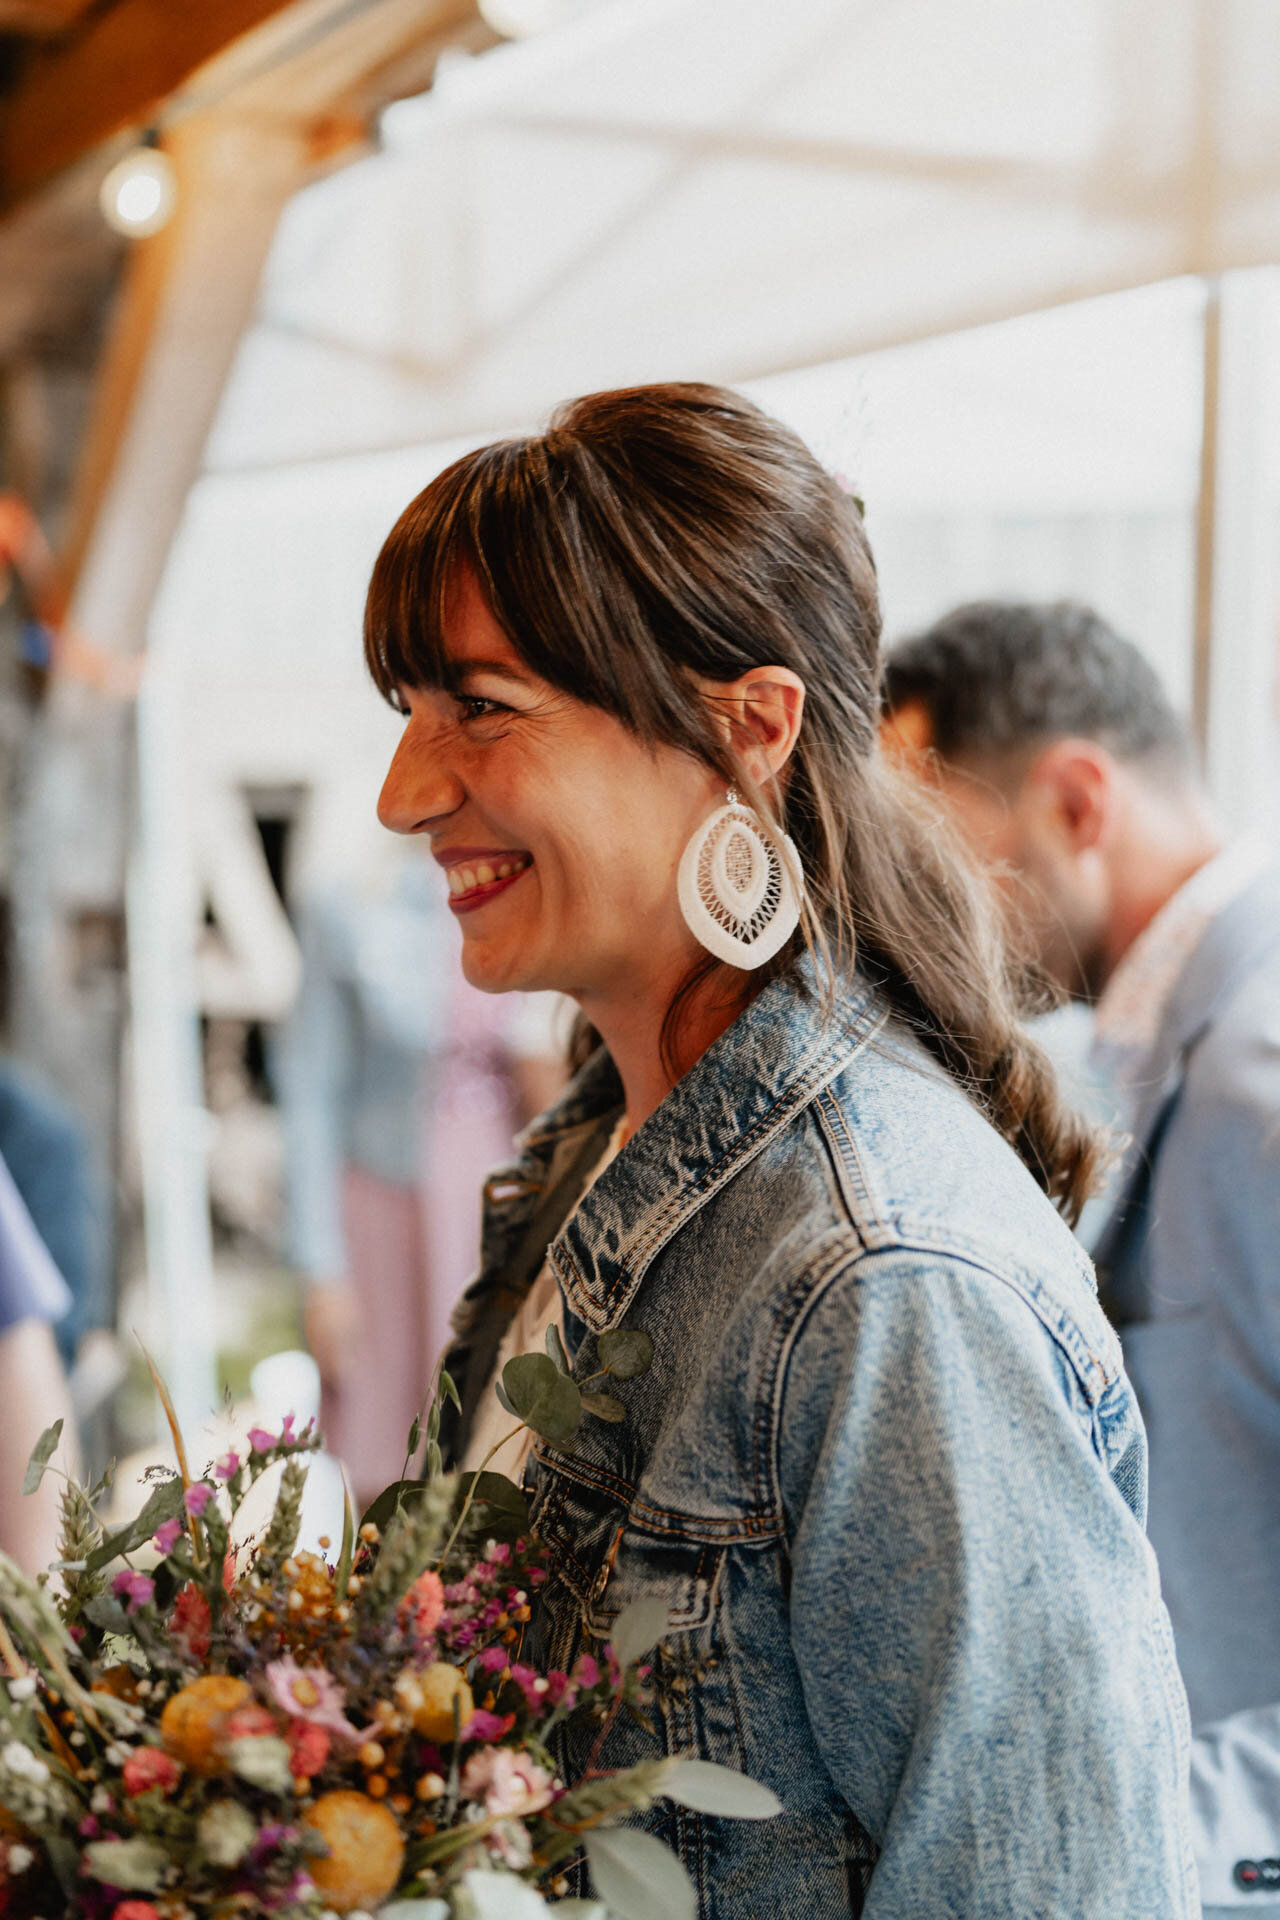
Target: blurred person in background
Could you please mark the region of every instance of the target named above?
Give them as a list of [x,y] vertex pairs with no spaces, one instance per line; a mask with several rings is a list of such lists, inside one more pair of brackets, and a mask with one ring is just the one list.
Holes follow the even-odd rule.
[[427,862],[414,853],[394,866],[317,893],[298,914],[303,976],[296,1005],[281,1034],[276,1066],[285,1136],[289,1249],[306,1282],[303,1325],[321,1376],[321,1425],[330,1451],[344,1462],[360,1500],[372,1497],[403,1468],[408,1432],[448,1338],[450,1313],[472,1271],[483,1183],[490,1167],[509,1159],[517,1126],[552,1098],[564,1076],[553,1060],[553,996],[527,996],[507,1011],[466,985],[458,965],[451,921]]
[[1150,1437],[1149,1522],[1197,1730],[1193,1783],[1205,1911],[1280,1900],[1280,1672],[1280,866],[1265,843],[1224,838],[1198,774],[1190,740],[1149,664],[1098,616],[1080,605],[989,602],[962,607],[892,650],[886,663],[884,739],[931,782],[974,851],[994,868],[1004,898],[1033,956],[1062,991],[1095,1006],[1092,1068],[1132,1138],[1093,1244],[1103,1302],[1118,1328]]
[[39,1571],[56,1557],[60,1487],[56,1475],[46,1475],[37,1492],[23,1496],[22,1487],[29,1456],[42,1431],[61,1418],[65,1422],[58,1463],[74,1472],[77,1451],[70,1394],[52,1328],[72,1307],[71,1295],[36,1229],[6,1166],[0,1159],[0,1547],[30,1574]]
[[72,1368],[85,1334],[105,1327],[109,1318],[101,1242],[103,1197],[95,1190],[87,1138],[81,1123],[45,1077],[10,1059],[0,1060],[0,1154],[41,1239],[70,1294],[70,1308],[56,1323],[56,1341],[65,1367]]

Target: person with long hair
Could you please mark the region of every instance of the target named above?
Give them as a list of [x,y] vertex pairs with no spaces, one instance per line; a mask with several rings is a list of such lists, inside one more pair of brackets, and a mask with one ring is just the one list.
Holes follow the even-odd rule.
[[[862,512],[792,433],[728,390],[674,384],[595,395],[564,406],[544,433],[487,446],[455,462],[404,510],[374,566],[364,625],[369,668],[406,723],[378,805],[385,826],[427,837],[460,928],[466,977],[488,992],[556,988],[578,1004],[577,1072],[564,1098],[523,1136],[520,1164],[489,1185],[479,1276],[465,1296],[451,1361],[463,1400],[447,1448],[469,1461],[500,1362],[546,1324],[557,1326],[577,1379],[598,1374],[598,1341],[622,1326],[653,1342],[648,1370],[610,1383],[623,1417],[585,1420],[571,1452],[538,1441],[524,1466],[533,1522],[551,1561],[529,1628],[534,1659],[559,1670],[602,1645],[622,1607],[646,1597],[666,1609],[647,1723],[620,1716],[593,1757],[602,1768],[681,1751],[739,1768],[775,1789],[785,1812],[758,1825],[658,1806],[645,1817],[681,1854],[704,1920],[1192,1916],[1198,1909],[1186,1811],[1187,1717],[1155,1562],[1143,1530],[1146,1464],[1143,1428],[1087,1263],[1067,1224],[1091,1188],[1099,1151],[1022,1027],[1018,982],[984,884],[965,864],[929,801],[879,750],[880,613]],[[566,1774],[588,1763],[600,1729],[569,1720],[562,1730]]]

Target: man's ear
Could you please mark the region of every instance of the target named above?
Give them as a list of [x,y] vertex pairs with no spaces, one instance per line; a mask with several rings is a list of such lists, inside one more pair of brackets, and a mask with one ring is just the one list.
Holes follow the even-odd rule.
[[1023,786],[1040,813],[1047,815],[1059,836],[1065,839],[1074,852],[1082,852],[1099,847],[1108,836],[1114,818],[1116,797],[1115,762],[1107,749],[1093,740],[1069,737],[1052,742],[1031,765]]
[[934,746],[934,730],[931,712],[923,700],[914,697],[883,713],[879,725],[880,743],[885,752],[908,763],[918,763]]
[[702,691],[728,742],[757,783],[763,786],[783,773],[799,737],[806,690],[800,677],[787,667],[768,665],[753,668],[733,682],[702,682]]

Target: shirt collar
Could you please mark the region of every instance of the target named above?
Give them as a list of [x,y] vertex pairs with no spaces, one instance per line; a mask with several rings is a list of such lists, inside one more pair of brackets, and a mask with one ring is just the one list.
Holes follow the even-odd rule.
[[1179,979],[1211,923],[1253,884],[1272,862],[1273,856],[1262,841],[1250,835],[1230,845],[1203,865],[1173,894],[1123,956],[1096,1003],[1093,1064],[1123,1091],[1133,1092],[1142,1077]]

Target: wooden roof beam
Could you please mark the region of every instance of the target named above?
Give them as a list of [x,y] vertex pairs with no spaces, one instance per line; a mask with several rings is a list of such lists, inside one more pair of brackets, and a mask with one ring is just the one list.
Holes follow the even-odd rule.
[[199,4],[175,6],[172,0],[119,0],[64,43],[31,48],[16,86],[0,102],[0,211],[7,209],[96,146],[129,127],[151,118],[163,101],[234,40],[291,4],[293,0],[199,0]]
[[0,32],[41,35],[64,33],[92,4],[94,0],[0,0]]

